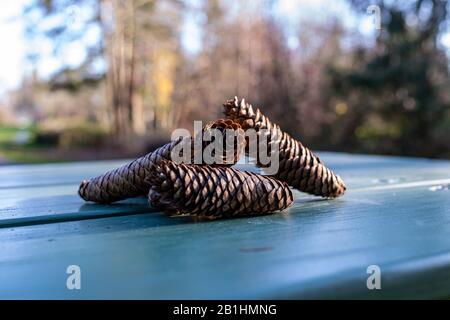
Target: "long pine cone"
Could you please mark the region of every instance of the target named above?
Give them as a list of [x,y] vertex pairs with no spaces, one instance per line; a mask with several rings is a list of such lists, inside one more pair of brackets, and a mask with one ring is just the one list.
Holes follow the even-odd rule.
[[[195,139],[188,138],[184,139],[179,138],[164,145],[150,153],[116,169],[109,171],[104,174],[88,180],[83,180],[80,185],[78,192],[81,198],[87,201],[102,203],[109,203],[133,197],[142,196],[146,196],[151,186],[147,178],[151,172],[151,167],[163,159],[171,159],[171,153],[173,149],[181,143],[190,143],[191,148],[191,163],[194,163],[197,152],[202,152],[204,148],[208,146],[210,142],[204,141],[201,148],[194,148]],[[243,149],[245,148],[245,140],[242,129],[239,124],[229,119],[225,120],[221,120],[223,119],[207,123],[202,129],[201,135],[211,129],[216,129],[220,131],[231,130],[235,131],[236,135],[234,142],[232,158],[231,163],[227,155],[225,145],[222,153],[216,155],[219,160],[219,165],[229,166],[234,164],[238,161]]]
[[323,162],[299,141],[293,138],[288,134],[282,131],[279,126],[273,123],[257,108],[255,109],[243,99],[241,101],[236,97],[224,103],[225,114],[228,118],[237,122],[241,125],[244,130],[249,129],[253,129],[257,132],[261,129],[266,129],[270,131],[270,137],[279,143],[279,169],[275,177],[286,182],[300,191],[319,196],[334,198],[344,194],[346,187],[342,179],[325,166]]
[[181,142],[180,138],[164,145],[142,157],[135,160],[116,169],[111,170],[101,175],[91,179],[82,181],[79,187],[78,193],[85,201],[89,201],[101,203],[109,203],[133,197],[146,195],[151,185],[145,179],[149,176],[151,164],[159,162],[162,159],[166,159],[170,158],[171,151],[177,144]]
[[198,165],[176,164],[170,161],[162,161],[156,165],[150,177],[151,187],[149,194],[149,201],[151,205],[163,210],[169,215],[187,215],[201,218],[212,219],[230,217],[266,214],[285,209],[293,203],[293,195],[288,185],[273,178],[249,172],[240,171],[227,167],[214,167],[206,165]]

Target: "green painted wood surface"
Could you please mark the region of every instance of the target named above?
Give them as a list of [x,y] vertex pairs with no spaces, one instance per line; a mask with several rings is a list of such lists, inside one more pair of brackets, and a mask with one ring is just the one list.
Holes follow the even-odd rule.
[[[307,298],[399,298],[437,298],[450,296],[450,162],[402,158],[323,153],[322,159],[343,177],[349,189],[344,197],[333,200],[323,200],[295,192],[295,205],[284,212],[268,216],[196,223],[187,218],[169,218],[147,205],[145,198],[133,199],[109,206],[84,203],[76,194],[78,181],[120,165],[124,161],[115,161],[0,167],[0,298]],[[368,290],[366,286],[366,268],[373,263],[381,267],[381,290]],[[67,290],[66,285],[66,267],[73,264],[81,267],[81,290]]]

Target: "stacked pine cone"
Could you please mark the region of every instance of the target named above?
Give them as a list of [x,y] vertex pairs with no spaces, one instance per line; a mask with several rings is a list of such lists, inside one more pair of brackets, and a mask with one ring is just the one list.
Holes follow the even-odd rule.
[[[293,196],[289,186],[307,193],[328,198],[334,198],[343,194],[346,188],[342,179],[325,166],[321,160],[297,140],[281,130],[279,126],[271,122],[259,109],[255,109],[243,99],[240,102],[237,97],[224,103],[226,119],[207,123],[199,134],[205,136],[214,129],[224,133],[231,130],[234,134],[232,153],[225,151],[213,153],[215,164],[200,163],[194,164],[197,159],[203,159],[197,154],[207,148],[213,140],[203,141],[197,137],[176,139],[152,152],[121,167],[89,180],[81,181],[78,193],[84,200],[102,203],[110,203],[128,198],[147,195],[151,205],[162,210],[172,216],[186,215],[206,219],[266,214],[286,209],[293,203]],[[257,135],[269,135],[265,149],[270,150],[276,145],[279,149],[278,155],[279,169],[274,176],[265,176],[232,168],[244,150],[248,156],[249,150],[245,136],[246,129],[253,129]],[[175,162],[172,158],[173,154],[180,155],[185,163]],[[257,165],[264,169],[264,165],[257,160]],[[200,147],[196,141],[201,141]]]

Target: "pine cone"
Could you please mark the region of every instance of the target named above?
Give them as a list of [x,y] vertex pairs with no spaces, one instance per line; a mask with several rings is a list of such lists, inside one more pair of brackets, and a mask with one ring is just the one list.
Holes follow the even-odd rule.
[[[281,130],[279,126],[273,123],[265,116],[261,112],[257,107],[254,111],[252,106],[243,99],[240,102],[237,97],[227,101],[224,105],[226,117],[239,123],[244,130],[251,128],[256,130],[265,129],[270,130],[270,137],[269,141],[275,141],[279,142],[280,153],[279,154],[279,169],[275,177],[285,182],[301,191],[311,194],[331,198],[338,197],[344,193],[346,189],[345,185],[341,178],[325,166],[322,161],[300,142]],[[271,149],[269,144],[268,149]]]
[[[203,153],[210,143],[216,141],[212,131],[216,129],[222,138],[221,146],[223,150],[217,149],[212,150],[211,156],[214,157],[215,162],[209,164],[214,166],[219,165],[233,165],[238,161],[245,148],[246,143],[244,133],[240,125],[235,121],[228,119],[220,119],[218,120],[209,122],[202,127],[203,135],[202,145],[201,148],[194,148],[193,153],[193,160],[190,164],[194,164],[198,153]],[[231,140],[227,141],[227,134],[230,134],[229,139]],[[196,139],[193,143],[197,143]],[[206,155],[203,155],[202,159]]]
[[287,184],[272,178],[249,172],[241,171],[226,167],[214,167],[206,165],[196,165],[178,164],[165,160],[155,164],[149,179],[152,186],[149,193],[149,201],[152,206],[162,209],[169,215],[186,215],[210,219],[238,216],[264,214],[285,209],[293,203],[293,195]]
[[[150,173],[150,166],[164,159],[170,159],[172,150],[180,143],[191,143],[191,160],[193,164],[195,151],[194,144],[190,138],[183,139],[179,138],[142,157],[135,160],[121,167],[89,180],[83,180],[79,187],[78,194],[86,201],[91,201],[101,203],[109,203],[133,197],[148,195],[150,185],[147,179]],[[225,156],[222,160],[223,165],[232,165],[238,161],[242,150],[245,146],[245,140],[240,125],[230,120],[218,120],[206,124],[202,130],[202,134],[213,128],[223,131],[228,129],[232,130],[236,130],[237,136],[235,140],[235,149],[240,151],[234,152],[234,160],[228,162]],[[202,150],[212,142],[204,142]]]

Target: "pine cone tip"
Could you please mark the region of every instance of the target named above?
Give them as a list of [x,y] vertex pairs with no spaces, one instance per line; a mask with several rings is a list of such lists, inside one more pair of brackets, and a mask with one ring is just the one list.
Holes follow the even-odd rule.
[[87,201],[88,201],[87,197],[86,196],[86,190],[89,184],[89,180],[85,179],[83,180],[82,180],[79,186],[78,193],[81,198]]

